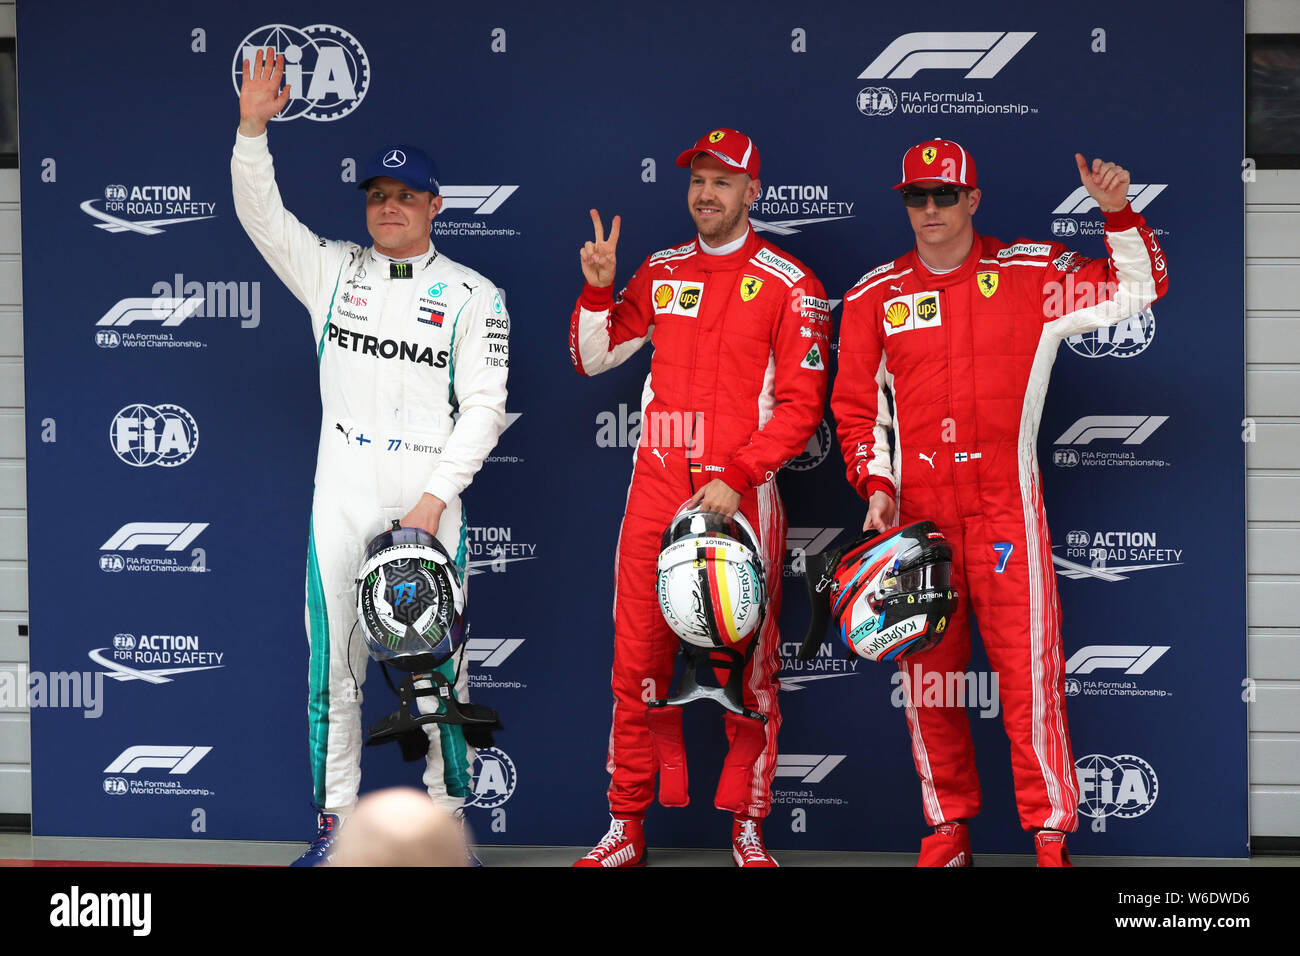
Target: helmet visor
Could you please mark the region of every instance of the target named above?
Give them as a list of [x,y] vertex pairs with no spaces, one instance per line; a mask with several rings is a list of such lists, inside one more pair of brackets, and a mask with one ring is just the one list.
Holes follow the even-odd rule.
[[935,589],[944,589],[949,586],[951,575],[951,564],[947,562],[940,562],[888,575],[881,580],[879,593],[883,597],[904,593]]

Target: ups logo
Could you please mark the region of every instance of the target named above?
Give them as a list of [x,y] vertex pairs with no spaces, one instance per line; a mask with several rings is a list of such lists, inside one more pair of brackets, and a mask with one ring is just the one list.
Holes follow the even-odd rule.
[[916,314],[921,321],[929,322],[937,316],[938,312],[938,307],[937,298],[934,294],[917,299],[916,306]]
[[678,305],[680,309],[689,311],[695,308],[699,304],[701,289],[698,287],[689,287],[682,290],[678,299]]

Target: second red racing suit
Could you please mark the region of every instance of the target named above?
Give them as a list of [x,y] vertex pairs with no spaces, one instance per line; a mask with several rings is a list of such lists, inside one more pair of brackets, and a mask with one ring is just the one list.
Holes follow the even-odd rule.
[[964,673],[969,663],[969,615],[973,610],[999,687],[1022,827],[1076,830],[1078,791],[1065,711],[1060,612],[1035,442],[1052,364],[1062,339],[1134,316],[1165,292],[1168,278],[1164,253],[1142,217],[1127,206],[1104,217],[1109,260],[1089,260],[1057,243],[1015,242],[976,236],[970,254],[955,271],[934,275],[914,251],[869,272],[846,295],[840,334],[839,369],[832,404],[850,481],[865,500],[878,490],[899,498],[898,524],[933,519],[953,547],[953,583],[963,599],[939,646],[900,663],[907,717],[926,819],[931,825],[976,815],[981,803],[968,718],[963,706],[924,706],[921,682],[932,673]]
[[774,476],[784,463],[801,453],[824,413],[830,322],[823,286],[804,265],[750,231],[739,249],[724,255],[707,254],[696,241],[649,256],[616,299],[612,289],[586,285],[570,319],[570,357],[579,374],[593,375],[621,364],[652,339],[654,351],[642,398],[642,426],[615,565],[614,715],[607,760],[610,810],[615,817],[641,817],[651,801],[658,764],[647,725],[647,694],[667,697],[679,641],[664,620],[655,595],[661,535],[681,504],[716,477],[742,495],[740,509],[760,537],[769,595],[767,614],[744,675],[745,705],[767,717],[764,749],[753,766],[746,795],[721,808],[760,817],[768,813],[780,721],[776,674],[780,667],[778,632],[786,523]]

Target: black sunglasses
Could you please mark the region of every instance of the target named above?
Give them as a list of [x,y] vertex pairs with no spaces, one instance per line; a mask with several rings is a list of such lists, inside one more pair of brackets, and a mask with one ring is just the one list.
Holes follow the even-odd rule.
[[965,189],[961,187],[949,185],[945,185],[931,189],[926,189],[908,186],[901,191],[902,199],[905,206],[913,208],[922,208],[926,206],[928,199],[932,197],[937,207],[946,207],[955,205]]

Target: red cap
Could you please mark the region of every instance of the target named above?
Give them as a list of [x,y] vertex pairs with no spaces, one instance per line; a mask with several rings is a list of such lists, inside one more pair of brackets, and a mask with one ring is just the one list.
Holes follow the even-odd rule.
[[917,182],[939,182],[953,184],[969,188],[976,188],[976,168],[973,158],[956,142],[940,139],[932,139],[919,144],[908,150],[903,159],[903,179],[893,189],[899,189]]
[[758,178],[760,167],[759,153],[752,140],[744,134],[733,129],[719,128],[704,135],[690,148],[679,155],[675,163],[680,167],[689,167],[697,155],[704,153],[712,156],[727,166],[740,172],[744,172],[753,178]]

